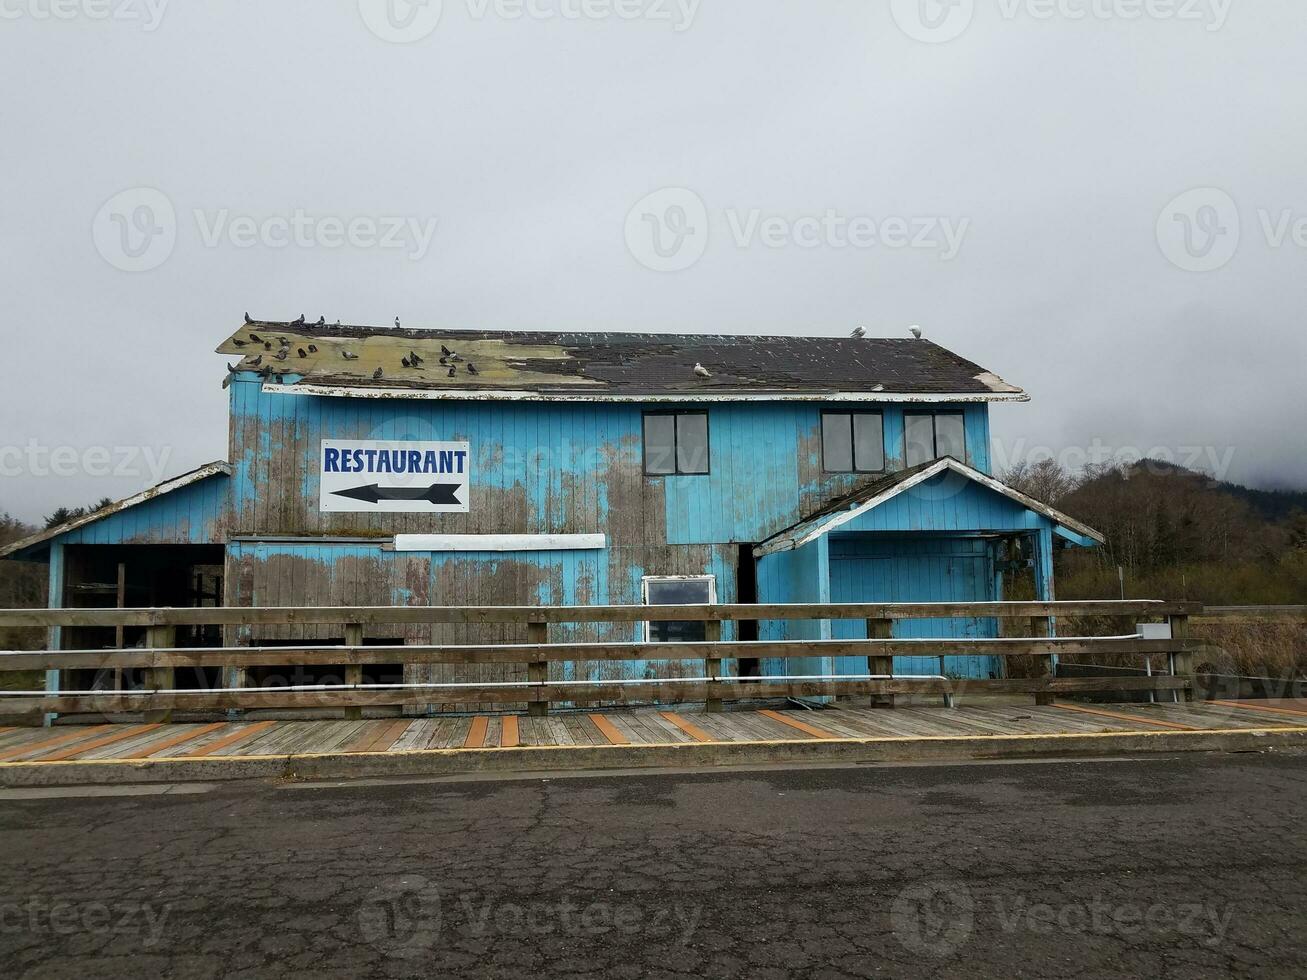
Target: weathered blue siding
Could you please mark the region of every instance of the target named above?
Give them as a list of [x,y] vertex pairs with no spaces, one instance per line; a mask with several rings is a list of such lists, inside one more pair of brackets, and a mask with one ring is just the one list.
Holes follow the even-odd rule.
[[225,542],[230,495],[229,478],[220,473],[82,526],[60,536],[59,541],[64,545],[103,544],[220,544]]
[[[1038,598],[1052,598],[1052,521],[1009,498],[960,475],[947,472],[903,492],[793,551],[770,554],[758,561],[760,600],[771,602],[909,602],[988,601],[1000,599],[1001,578],[996,574],[994,545],[980,533],[1029,534],[1035,543],[1035,576]],[[894,623],[894,636],[904,638],[997,636],[997,622],[991,619],[904,620]],[[800,638],[865,638],[867,625],[862,620],[827,623],[819,634],[817,624],[767,623],[765,636]],[[1000,657],[946,657],[943,668],[949,675],[966,677],[1002,676],[1004,666]],[[895,673],[932,675],[941,669],[937,658],[895,658]],[[837,658],[821,672],[866,673],[865,658]],[[817,544],[828,541],[828,567],[822,567]]]
[[[69,532],[59,544],[228,543],[226,601],[232,605],[369,605],[640,604],[642,576],[714,574],[719,602],[738,601],[737,562],[749,548],[880,475],[825,473],[821,456],[821,411],[878,411],[883,413],[887,470],[903,467],[903,414],[922,405],[743,402],[678,406],[709,412],[710,474],[651,478],[643,472],[642,415],[647,408],[667,410],[675,405],[410,400],[273,394],[247,374],[231,383],[230,476],[214,476]],[[944,476],[881,506],[798,551],[768,556],[756,568],[761,602],[815,602],[902,597],[988,598],[994,588],[992,564],[930,584],[939,562],[985,561],[965,550],[943,554],[938,543],[898,544],[896,579],[888,581],[844,551],[850,533],[1048,530],[1046,520],[975,484]],[[467,514],[343,514],[319,512],[318,459],[322,439],[467,440],[472,448],[471,505]],[[459,553],[398,553],[382,547],[395,533],[604,533],[609,547],[591,552]],[[521,642],[513,628],[394,628],[376,635],[411,642]],[[967,463],[986,473],[990,466],[987,404],[930,406],[965,413]],[[760,637],[830,638],[862,624],[760,623]],[[632,676],[682,672],[690,665],[639,664],[567,667],[569,677]],[[552,639],[636,639],[638,629],[584,625],[551,627]],[[817,660],[768,665],[771,672],[822,673],[858,665]],[[284,629],[287,638],[327,638],[311,626]],[[986,672],[991,665],[976,662],[959,666],[968,673]],[[277,639],[276,630],[240,640]],[[949,630],[982,628],[944,624]]]
[[1035,531],[1045,528],[1051,529],[1051,523],[1047,518],[1007,497],[958,474],[947,472],[901,493],[878,506],[839,526],[838,532],[902,532]]
[[[920,602],[989,601],[997,599],[993,547],[982,538],[917,536],[893,537],[857,534],[833,536],[831,547],[831,596],[833,602]],[[970,638],[997,636],[997,623],[992,619],[912,619],[895,621],[892,634],[899,638],[965,637]],[[975,677],[1002,676],[1001,658],[973,656],[945,657],[944,669],[950,676]],[[895,674],[935,674],[941,672],[938,658],[895,657]],[[865,621],[836,621],[832,633],[837,638],[866,638]],[[835,658],[835,673],[865,674],[866,658]]]
[[[820,403],[748,402],[709,405],[710,475],[646,478],[642,469],[642,412],[651,406],[616,403],[536,403],[501,401],[414,401],[265,394],[258,384],[240,381],[231,386],[235,512],[233,527],[249,533],[379,533],[436,528],[457,533],[606,532],[617,546],[633,543],[679,545],[757,542],[796,522],[828,500],[876,477],[823,472],[820,451]],[[316,455],[322,438],[468,440],[473,452],[471,513],[430,516],[319,514]],[[969,463],[985,472],[989,466],[987,405],[938,406],[965,412]],[[903,456],[903,405],[839,405],[834,410],[880,410],[885,417],[887,467],[901,469]]]
[[[757,562],[757,586],[759,603],[799,603],[822,604],[831,602],[829,547],[829,537],[823,536],[795,550],[766,555]],[[763,620],[758,623],[759,640],[824,640],[832,637],[830,620]],[[831,659],[826,656],[788,660],[766,659],[761,664],[762,673],[771,676],[789,675],[798,676],[824,675],[831,673]]]

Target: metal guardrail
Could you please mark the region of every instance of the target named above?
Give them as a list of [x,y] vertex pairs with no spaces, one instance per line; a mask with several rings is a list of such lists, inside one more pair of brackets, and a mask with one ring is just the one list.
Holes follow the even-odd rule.
[[[1200,646],[1187,638],[1186,619],[1203,611],[1198,603],[1132,600],[1083,602],[887,603],[751,605],[528,607],[260,607],[0,610],[0,626],[93,627],[147,627],[145,648],[0,652],[0,671],[137,669],[147,671],[143,689],[130,691],[0,692],[0,716],[88,712],[145,712],[148,721],[168,720],[171,712],[272,708],[343,707],[356,718],[364,707],[424,704],[525,703],[532,714],[545,715],[551,702],[705,701],[709,710],[721,710],[724,701],[762,698],[866,695],[889,707],[898,694],[939,694],[948,701],[959,690],[1034,694],[1038,703],[1050,703],[1054,694],[1092,690],[1193,692],[1193,655]],[[185,648],[174,645],[178,626],[279,626],[304,624],[344,626],[345,645]],[[368,646],[363,644],[363,627],[392,624],[517,624],[526,626],[526,644]],[[704,622],[705,641],[683,643],[548,643],[549,624],[642,622],[691,621]],[[1037,677],[959,681],[941,675],[894,676],[893,657],[967,656],[1034,658],[1042,667]],[[363,666],[398,662],[409,664],[526,665],[526,680],[419,684],[363,684]],[[868,639],[849,640],[721,641],[722,623],[732,621],[865,619]],[[891,636],[895,620],[926,618],[993,618],[1025,621],[1031,636],[1013,638],[904,639]],[[703,671],[695,676],[585,681],[549,678],[550,662],[703,661]],[[1085,654],[1168,655],[1170,672],[1146,677],[1060,678],[1053,675],[1054,657]],[[1069,616],[1164,617],[1172,622],[1172,640],[1152,640],[1133,635],[1102,637],[1055,637],[1055,619]],[[741,677],[723,669],[723,660],[866,657],[866,674]],[[246,685],[243,672],[250,667],[341,664],[346,675],[342,684],[257,688]],[[176,668],[223,667],[229,680],[222,689],[182,690],[174,686]]]

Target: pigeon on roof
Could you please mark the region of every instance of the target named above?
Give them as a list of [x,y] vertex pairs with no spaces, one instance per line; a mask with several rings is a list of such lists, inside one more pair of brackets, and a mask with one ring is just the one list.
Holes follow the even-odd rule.
[[[996,374],[906,329],[898,339],[867,336],[730,336],[611,332],[555,333],[540,331],[422,331],[407,327],[399,334],[386,327],[346,326],[318,335],[320,356],[287,382],[293,385],[321,383],[341,388],[372,385],[371,374],[378,364],[386,365],[387,383],[423,389],[459,388],[459,372],[447,379],[448,369],[474,362],[482,376],[486,362],[496,365],[480,386],[520,393],[588,392],[600,400],[610,397],[670,396],[693,393],[712,398],[807,397],[818,399],[834,394],[870,393],[964,400],[1025,400],[1025,393]],[[238,358],[247,354],[234,341],[250,338],[251,329],[243,324],[219,349]],[[426,358],[443,371],[397,371],[405,354],[411,367]],[[291,342],[314,354],[303,333],[291,331]],[[362,358],[360,344],[368,350],[367,366],[348,363]],[[707,377],[691,369],[697,364],[709,371]]]

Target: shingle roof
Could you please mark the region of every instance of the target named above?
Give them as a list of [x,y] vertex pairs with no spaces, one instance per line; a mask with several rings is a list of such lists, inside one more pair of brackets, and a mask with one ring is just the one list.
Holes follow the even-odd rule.
[[[246,355],[238,366],[297,387],[316,386],[449,392],[566,394],[575,397],[686,395],[698,397],[863,395],[888,401],[889,396],[957,396],[977,400],[1025,400],[1025,392],[978,365],[927,340],[908,339],[600,333],[571,333],[426,330],[257,323],[243,327],[217,348],[220,353]],[[414,350],[423,358],[420,367],[403,367],[402,359]],[[442,363],[442,346],[462,359],[451,364]],[[284,338],[290,354],[283,360],[274,360]],[[704,365],[711,377],[695,374],[695,363]],[[249,361],[260,354],[263,362],[256,366]]]

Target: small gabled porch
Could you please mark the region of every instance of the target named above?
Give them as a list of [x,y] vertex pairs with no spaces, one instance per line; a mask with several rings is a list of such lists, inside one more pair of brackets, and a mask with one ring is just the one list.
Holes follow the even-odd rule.
[[[949,456],[892,474],[831,503],[818,512],[755,547],[759,603],[913,603],[1002,601],[1004,569],[1029,567],[1037,600],[1054,600],[1053,551],[1058,546],[1094,547],[1105,539],[1098,531]],[[897,675],[938,675],[972,678],[1003,677],[1002,657],[960,655],[941,657],[895,657],[887,670]],[[891,635],[897,638],[983,638],[999,636],[998,620],[987,618],[947,619],[896,620]],[[868,639],[866,621],[815,620],[803,622],[766,621],[760,624],[760,639]],[[834,657],[801,662],[766,662],[761,667],[763,674],[865,675],[866,659]]]

